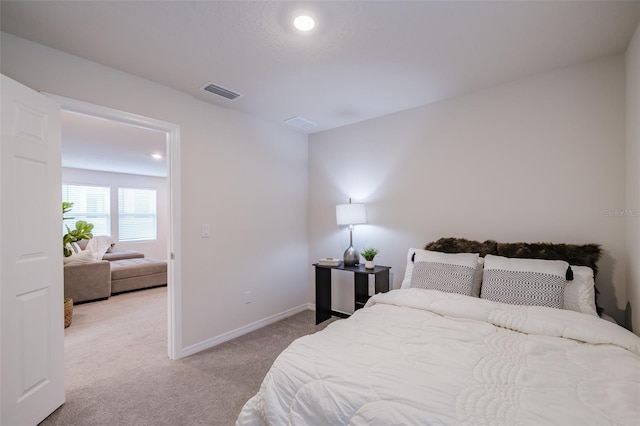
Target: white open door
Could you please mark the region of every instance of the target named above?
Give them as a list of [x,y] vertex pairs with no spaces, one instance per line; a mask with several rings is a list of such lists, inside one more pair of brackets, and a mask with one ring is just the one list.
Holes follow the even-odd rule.
[[64,335],[61,206],[61,165],[60,108],[52,99],[1,75],[0,88],[1,103],[0,196],[0,338],[1,390],[0,425],[36,425],[64,403]]

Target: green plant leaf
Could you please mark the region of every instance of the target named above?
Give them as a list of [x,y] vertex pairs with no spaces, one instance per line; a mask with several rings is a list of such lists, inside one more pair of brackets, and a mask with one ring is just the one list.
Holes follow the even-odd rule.
[[62,207],[63,221],[66,220],[73,219],[73,217],[65,217],[64,215],[70,211],[74,203],[70,202],[67,202],[63,201],[62,203]]
[[[70,244],[84,239],[88,240],[94,237],[93,236],[92,232],[94,225],[83,220],[80,220],[75,223],[75,229],[71,229],[68,225],[65,225],[67,233],[63,235],[63,253],[65,257],[70,257],[73,253],[68,246]],[[62,202],[63,220],[73,218],[65,218],[64,214],[70,211],[70,210],[74,203]]]
[[374,257],[380,252],[375,248],[367,248],[360,252],[360,254],[366,259],[364,260],[370,261],[374,260]]

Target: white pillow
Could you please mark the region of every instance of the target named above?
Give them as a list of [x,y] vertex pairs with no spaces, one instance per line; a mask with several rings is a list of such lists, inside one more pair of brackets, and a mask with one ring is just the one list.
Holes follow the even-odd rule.
[[546,306],[561,309],[563,305],[563,292],[566,282],[566,272],[569,265],[566,261],[554,260],[508,258],[487,254],[484,261],[484,270],[480,297],[486,299],[509,304],[536,306]]
[[476,269],[475,268],[474,281],[471,296],[478,297],[480,296],[483,275],[484,265],[484,258],[478,257]]
[[403,289],[407,289],[411,287],[411,281],[414,264],[412,260],[412,257],[418,249],[410,248],[408,252],[405,273],[405,275],[400,288]]
[[87,248],[87,249],[82,251],[78,253],[75,253],[68,257],[63,257],[63,264],[90,263],[96,261],[93,251]]
[[585,313],[597,316],[595,301],[595,286],[593,270],[589,267],[583,266],[572,266],[573,276],[573,281],[567,281],[564,288],[564,295],[563,308],[569,310]]
[[478,265],[479,254],[475,253],[446,253],[423,250],[417,250],[415,254],[414,263],[414,268],[412,272],[411,287],[429,289],[471,296],[473,292],[474,280],[476,269]]

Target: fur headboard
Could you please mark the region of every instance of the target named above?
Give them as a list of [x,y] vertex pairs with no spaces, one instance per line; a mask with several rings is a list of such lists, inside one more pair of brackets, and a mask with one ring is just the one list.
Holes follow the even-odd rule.
[[590,267],[597,274],[597,263],[601,255],[601,247],[596,244],[577,245],[571,244],[537,243],[501,243],[491,240],[481,242],[458,238],[442,238],[436,241],[429,243],[425,246],[425,250],[438,251],[448,253],[478,253],[483,257],[488,254],[514,258],[523,258],[553,260],[563,260],[572,265]]
[[[448,253],[479,253],[482,258],[488,254],[514,258],[522,258],[552,260],[563,260],[574,266],[589,266],[594,272],[594,278],[598,271],[597,263],[601,256],[601,245],[593,244],[578,245],[570,244],[538,243],[501,243],[491,240],[481,242],[458,238],[448,237],[426,244],[425,250],[437,251]],[[596,301],[596,306],[599,316],[603,311]],[[595,287],[596,299],[599,292]]]

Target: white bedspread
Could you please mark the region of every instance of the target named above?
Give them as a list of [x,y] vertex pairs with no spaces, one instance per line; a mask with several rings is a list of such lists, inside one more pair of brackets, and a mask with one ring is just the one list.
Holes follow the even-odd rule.
[[246,403],[237,421],[237,425],[372,425],[481,424],[636,425],[640,423],[640,338],[616,325],[587,314],[541,307],[513,306],[461,295],[409,288],[376,295],[349,319],[337,321],[321,332],[298,339],[277,358],[257,394]]

